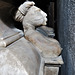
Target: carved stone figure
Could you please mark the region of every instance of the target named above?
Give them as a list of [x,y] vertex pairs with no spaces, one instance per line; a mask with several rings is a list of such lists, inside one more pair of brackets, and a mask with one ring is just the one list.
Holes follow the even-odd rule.
[[[40,32],[35,31],[35,27],[38,26],[42,25],[46,25],[47,18],[46,20],[46,18],[47,14],[37,7],[35,6],[31,6],[30,10],[29,8],[27,14],[25,15],[22,21],[25,35],[26,39],[30,41],[32,43],[37,47],[39,48],[41,53],[42,53],[44,57],[54,57],[58,56],[61,52],[61,48],[59,44],[55,39],[51,39],[47,38],[39,33]],[[18,18],[18,22],[19,21],[22,19]],[[22,6],[21,4],[20,8]],[[16,15],[17,17],[17,14]]]
[[47,18],[45,17],[48,15],[39,8],[33,5],[36,3],[32,2],[28,2],[30,1],[26,2],[25,2],[21,5],[19,7],[15,15],[14,19],[17,21],[18,21],[22,22],[24,30],[24,32],[14,27],[13,24],[12,24],[8,26],[8,23],[5,23],[1,17],[0,20],[0,75],[51,75],[49,74],[54,75],[58,75],[59,68],[63,63],[62,58],[60,54],[61,52],[61,48],[59,44],[55,39],[51,38],[49,38],[43,35],[35,29],[38,26],[42,25],[46,25]]

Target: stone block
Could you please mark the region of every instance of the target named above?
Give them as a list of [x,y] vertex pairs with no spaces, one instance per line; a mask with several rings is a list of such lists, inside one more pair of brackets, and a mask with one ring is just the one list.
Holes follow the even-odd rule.
[[45,75],[58,75],[59,69],[59,67],[55,67],[45,66]]

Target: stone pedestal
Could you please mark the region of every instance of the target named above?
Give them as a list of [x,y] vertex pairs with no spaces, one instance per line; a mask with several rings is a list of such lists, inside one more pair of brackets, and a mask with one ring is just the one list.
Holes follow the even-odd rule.
[[45,63],[44,72],[45,75],[58,75],[59,73],[59,69],[63,63],[62,57],[60,55],[59,57],[47,59],[45,59]]
[[45,75],[58,75],[59,69],[59,67],[55,67],[45,66]]

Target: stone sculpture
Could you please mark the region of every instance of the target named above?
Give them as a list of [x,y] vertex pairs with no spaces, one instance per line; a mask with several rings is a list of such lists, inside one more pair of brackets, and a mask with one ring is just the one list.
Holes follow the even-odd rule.
[[61,52],[61,48],[59,44],[55,39],[51,38],[49,38],[43,35],[35,29],[38,26],[42,25],[46,25],[46,20],[47,22],[46,16],[47,16],[45,12],[44,12],[39,8],[33,5],[36,3],[32,2],[27,1],[29,2],[24,2],[18,9],[14,18],[17,22],[18,21],[22,22],[24,30],[24,32],[18,29],[13,26],[13,29],[12,27],[8,27],[7,24],[5,24],[2,20],[1,18],[0,21],[0,75],[58,75],[59,68],[63,63],[62,58],[60,54]]
[[[18,21],[22,21],[23,26],[25,35],[25,38],[35,45],[35,46],[39,48],[41,53],[42,53],[44,57],[54,57],[58,56],[61,52],[61,48],[59,44],[55,39],[50,39],[49,37],[49,39],[44,36],[35,30],[35,27],[38,26],[42,25],[46,25],[47,18],[45,17],[48,15],[39,8],[33,5],[34,6],[32,6],[27,10],[28,12],[27,13],[22,20],[19,18],[18,19]],[[24,10],[24,6],[23,5],[23,10]],[[22,4],[21,6],[18,8],[22,7]],[[21,10],[19,9],[21,12],[22,8]],[[16,16],[18,15],[17,13]],[[17,18],[15,18],[16,19],[17,21]]]

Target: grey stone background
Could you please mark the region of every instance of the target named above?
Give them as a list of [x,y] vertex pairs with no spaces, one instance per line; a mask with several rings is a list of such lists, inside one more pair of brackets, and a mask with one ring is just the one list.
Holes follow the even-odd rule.
[[61,69],[61,75],[75,75],[75,0],[57,0],[57,21],[58,35],[58,39],[63,49],[62,54],[64,62],[64,64]]

